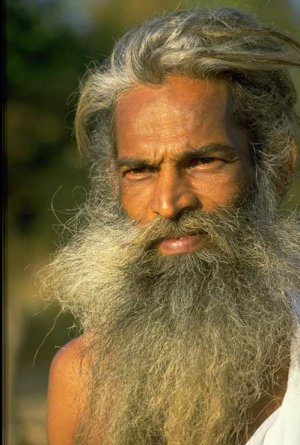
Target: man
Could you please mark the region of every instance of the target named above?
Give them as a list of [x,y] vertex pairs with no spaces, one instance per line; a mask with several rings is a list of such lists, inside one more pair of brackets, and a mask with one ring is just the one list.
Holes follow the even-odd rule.
[[88,201],[70,226],[74,237],[49,266],[47,284],[66,310],[72,310],[84,333],[59,351],[51,366],[48,405],[48,435],[50,445],[75,444],[229,445],[234,444],[297,445],[300,440],[300,410],[299,381],[295,380],[299,367],[299,346],[297,340],[299,277],[299,232],[296,217],[279,213],[280,205],[288,190],[295,169],[296,147],[295,91],[285,68],[300,65],[299,45],[287,36],[260,24],[246,13],[233,9],[177,11],[167,16],[153,19],[127,34],[118,42],[107,66],[90,72],[83,86],[76,116],[76,131],[79,148],[88,154],[91,164],[92,188]]

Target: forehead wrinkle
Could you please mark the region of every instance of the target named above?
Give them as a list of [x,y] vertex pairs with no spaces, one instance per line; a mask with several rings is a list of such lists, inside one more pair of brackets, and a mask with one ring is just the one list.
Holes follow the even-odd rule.
[[[151,159],[157,159],[162,151],[169,157],[176,158],[181,157],[181,153],[185,150],[198,148],[200,146],[205,146],[214,142],[222,142],[226,133],[225,127],[227,123],[220,116],[221,126],[216,128],[216,120],[207,114],[197,113],[188,113],[188,109],[192,109],[194,106],[176,107],[171,108],[168,104],[162,104],[163,108],[157,109],[153,103],[146,110],[142,107],[134,113],[134,116],[126,116],[130,121],[130,137],[134,136],[134,140],[143,152],[143,157]],[[126,142],[129,136],[128,132],[122,132],[122,143]],[[198,138],[198,134],[202,134],[203,140],[195,142]],[[119,142],[118,138],[118,132],[116,132],[116,141],[118,146]],[[212,141],[212,133],[215,134]],[[128,145],[130,152],[130,142]],[[133,147],[134,152],[136,147]]]
[[143,151],[141,155],[119,157],[116,164],[120,165],[129,164],[127,165],[139,164],[160,165],[163,161],[170,162],[179,162],[186,157],[184,153],[191,153],[194,149],[189,145],[180,148],[173,146],[166,147],[157,144],[153,147],[149,146],[144,146]]
[[[183,129],[197,128],[205,123],[209,122],[209,113],[206,113],[207,104],[214,104],[214,107],[219,116],[219,119],[224,119],[230,107],[230,96],[227,85],[223,82],[214,82],[196,80],[185,78],[179,78],[175,79],[171,78],[162,85],[158,86],[150,85],[136,85],[131,89],[119,97],[116,106],[116,115],[117,123],[123,124],[130,119],[130,124],[133,131],[138,135],[145,136],[154,134],[156,137],[159,130],[164,130],[162,126],[161,115],[163,114],[165,129],[172,125],[172,122],[180,120]],[[190,88],[181,90],[183,82],[188,84]],[[196,108],[199,116],[198,120],[192,113]],[[185,115],[192,115],[194,120],[184,119]],[[188,92],[189,100],[186,100],[185,90]],[[147,120],[144,119],[146,114]],[[190,87],[192,83],[192,90]]]
[[[185,150],[172,150],[172,152],[169,156],[169,161],[178,163],[187,161],[195,157],[202,156],[210,155],[216,153],[220,153],[224,152],[233,157],[233,156],[238,154],[236,147],[231,146],[217,143],[213,143],[211,144],[194,147],[190,146]],[[136,157],[132,156],[122,157],[117,160],[117,165],[119,168],[125,166],[130,166],[132,167],[146,165],[144,166],[151,165],[159,166],[164,160],[164,156],[162,156],[160,161],[158,160],[159,156],[154,156],[160,154],[155,152],[153,156],[147,156],[147,153],[140,157]]]
[[[154,141],[154,145],[159,138],[163,144],[163,140],[166,136],[170,140],[170,129],[173,134],[174,142],[187,133],[191,133],[196,130],[204,124],[203,119],[192,119],[191,120],[189,110],[193,107],[185,105],[176,107],[171,107],[165,100],[159,101],[159,110],[156,105],[156,101],[146,106],[141,107],[137,110],[136,108],[133,113],[131,112],[127,113],[127,116],[130,120],[130,128],[135,137],[140,138],[146,143],[152,144]],[[186,118],[187,114],[190,118]]]

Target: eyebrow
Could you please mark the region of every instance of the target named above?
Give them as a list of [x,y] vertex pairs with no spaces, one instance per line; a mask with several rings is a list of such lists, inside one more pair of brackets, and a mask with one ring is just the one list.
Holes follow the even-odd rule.
[[198,148],[193,149],[185,152],[176,157],[176,160],[183,162],[187,161],[194,158],[211,154],[218,152],[226,152],[232,154],[236,154],[236,149],[233,147],[226,144],[220,144],[216,143],[214,144],[210,144],[206,146]]
[[148,166],[152,165],[151,161],[146,159],[141,158],[129,157],[124,157],[124,158],[117,160],[116,161],[116,165],[118,169],[123,168],[121,167],[133,168],[150,167]]
[[[203,147],[195,148],[180,154],[174,157],[175,160],[179,162],[186,162],[194,158],[195,158],[215,153],[219,151],[227,152],[232,154],[236,153],[236,149],[233,147],[226,144],[222,144],[214,143]],[[139,168],[143,167],[156,166],[151,160],[145,158],[129,157],[124,157],[116,160],[116,164],[117,168],[127,167],[128,168]]]

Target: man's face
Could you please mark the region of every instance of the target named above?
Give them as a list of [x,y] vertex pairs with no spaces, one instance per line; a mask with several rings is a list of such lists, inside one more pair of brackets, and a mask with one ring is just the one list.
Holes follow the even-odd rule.
[[[117,161],[122,206],[128,216],[143,225],[150,222],[158,216],[176,221],[184,211],[200,210],[214,214],[220,207],[232,207],[237,199],[253,181],[254,168],[246,135],[238,128],[233,116],[231,98],[226,83],[219,81],[196,80],[184,77],[169,77],[162,86],[153,86],[137,85],[120,97],[116,109],[116,136],[118,152]],[[189,253],[205,244],[207,236],[203,233],[196,233],[189,236],[177,238],[165,238],[158,244],[158,252],[165,255]]]

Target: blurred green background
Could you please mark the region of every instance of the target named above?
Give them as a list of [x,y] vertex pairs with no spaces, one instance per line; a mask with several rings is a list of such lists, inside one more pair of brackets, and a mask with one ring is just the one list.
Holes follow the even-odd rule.
[[[36,270],[47,261],[49,254],[55,250],[59,220],[65,221],[73,208],[84,199],[87,182],[85,168],[76,150],[72,130],[78,83],[88,64],[93,60],[101,61],[108,56],[115,41],[125,30],[149,16],[160,12],[193,6],[238,6],[255,13],[265,22],[287,31],[300,41],[300,0],[211,1],[162,0],[10,0],[6,3],[7,83],[6,135],[9,176],[8,181],[8,202],[6,232],[6,303],[7,325],[6,333],[7,349],[7,426],[5,443],[12,445],[45,445],[45,403],[49,365],[56,350],[77,333],[71,328],[72,320],[70,316],[56,318],[58,307],[46,307],[39,295],[35,279]],[[297,179],[287,205],[293,207],[300,203],[300,180]],[[292,72],[299,92],[300,88],[300,73]]]

